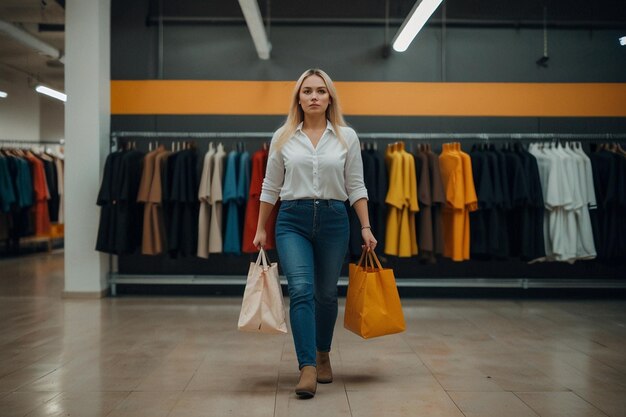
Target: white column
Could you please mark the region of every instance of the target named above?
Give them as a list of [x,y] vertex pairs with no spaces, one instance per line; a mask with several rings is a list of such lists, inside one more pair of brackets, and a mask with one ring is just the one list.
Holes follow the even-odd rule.
[[99,219],[99,209],[96,202],[102,168],[109,149],[110,111],[110,0],[67,0],[66,5],[66,36],[65,89],[68,96],[65,114],[66,138],[65,157],[65,296],[100,295],[107,287],[108,258],[94,250]]

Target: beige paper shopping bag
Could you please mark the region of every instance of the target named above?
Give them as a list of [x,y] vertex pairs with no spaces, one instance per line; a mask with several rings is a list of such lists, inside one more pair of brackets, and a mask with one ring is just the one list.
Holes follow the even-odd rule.
[[244,331],[274,334],[280,334],[287,333],[285,310],[283,296],[279,280],[277,263],[268,264],[266,253],[262,248],[256,262],[250,264],[238,325],[239,330]]

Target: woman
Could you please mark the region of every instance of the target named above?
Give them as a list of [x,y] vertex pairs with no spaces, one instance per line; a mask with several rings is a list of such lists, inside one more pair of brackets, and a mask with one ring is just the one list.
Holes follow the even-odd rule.
[[288,282],[291,326],[300,370],[300,378],[295,390],[300,398],[312,398],[318,383],[332,383],[332,371],[329,359],[334,326],[337,318],[337,284],[349,240],[349,223],[344,201],[349,200],[355,209],[361,225],[364,248],[374,250],[377,242],[372,234],[367,209],[367,191],[364,184],[359,140],[354,130],[347,126],[342,116],[335,87],[327,74],[320,69],[309,69],[302,74],[296,84],[289,113],[285,124],[276,131],[271,143],[265,178],[262,187],[261,202],[256,234],[253,242],[256,247],[264,247],[266,240],[265,225],[273,206],[280,196],[281,204],[275,227],[276,244],[281,266]]

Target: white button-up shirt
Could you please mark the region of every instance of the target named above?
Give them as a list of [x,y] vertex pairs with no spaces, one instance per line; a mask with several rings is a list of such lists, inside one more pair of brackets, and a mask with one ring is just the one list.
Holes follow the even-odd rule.
[[260,200],[274,205],[279,197],[283,200],[306,199],[333,199],[342,201],[349,200],[351,205],[360,199],[368,197],[363,178],[363,166],[359,140],[356,133],[352,128],[340,126],[341,132],[347,148],[338,139],[331,123],[328,120],[326,129],[315,148],[311,141],[303,131],[301,123],[292,137],[277,151],[274,146],[278,136],[278,131],[273,136]]

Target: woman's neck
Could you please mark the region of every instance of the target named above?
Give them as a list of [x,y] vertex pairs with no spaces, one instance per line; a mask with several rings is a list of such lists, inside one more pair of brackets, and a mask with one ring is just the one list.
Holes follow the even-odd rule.
[[311,129],[312,130],[318,130],[325,129],[327,125],[327,121],[325,115],[322,115],[318,117],[310,116],[305,116],[303,122],[303,129],[307,130]]

